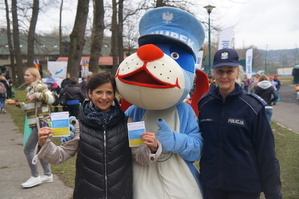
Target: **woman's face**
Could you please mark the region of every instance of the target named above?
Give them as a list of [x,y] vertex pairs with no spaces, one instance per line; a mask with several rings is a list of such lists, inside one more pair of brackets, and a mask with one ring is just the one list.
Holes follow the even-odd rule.
[[88,93],[89,97],[95,106],[104,112],[105,112],[109,111],[112,104],[114,100],[115,96],[113,88],[111,83],[109,82],[99,86],[91,92],[89,91]]
[[36,77],[34,76],[27,70],[24,75],[24,80],[26,84],[30,84],[36,80]]
[[239,74],[238,67],[224,66],[216,69],[215,70],[215,77],[217,84],[219,88],[220,93],[223,92],[227,94],[233,91],[235,87],[236,78],[237,80],[239,76]]

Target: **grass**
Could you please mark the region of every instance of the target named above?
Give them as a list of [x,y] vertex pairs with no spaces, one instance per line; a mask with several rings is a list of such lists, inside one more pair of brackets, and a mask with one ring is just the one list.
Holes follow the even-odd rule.
[[286,85],[294,83],[293,82],[293,76],[279,76],[278,79],[280,80],[281,84]]
[[299,147],[298,143],[299,139],[299,135],[273,122],[271,124],[275,135],[276,151],[277,157],[280,163],[281,173],[282,188],[283,198],[286,199],[298,199],[299,193],[299,157],[298,155]]
[[[277,157],[280,163],[281,171],[282,191],[284,199],[294,199],[298,198],[299,192],[299,158],[298,154],[299,148],[299,135],[271,121],[271,125],[275,136],[276,149]],[[61,180],[67,185],[74,188],[75,166],[75,161],[76,157],[71,158],[71,159],[60,165],[51,165],[52,172],[58,175]],[[19,129],[22,134],[24,127],[24,113],[16,107],[12,105],[6,105],[7,110],[9,111],[12,117],[14,122]],[[15,99],[19,99],[21,102],[25,97],[25,91],[20,90],[16,90],[16,95]],[[58,145],[60,144],[60,139],[56,138],[52,140]]]

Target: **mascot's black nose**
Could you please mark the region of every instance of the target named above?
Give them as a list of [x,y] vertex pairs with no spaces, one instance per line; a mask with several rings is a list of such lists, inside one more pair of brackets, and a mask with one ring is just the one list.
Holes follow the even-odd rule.
[[137,51],[137,54],[140,59],[145,62],[149,62],[157,60],[163,57],[164,55],[163,51],[159,48],[156,46],[152,44],[142,45]]

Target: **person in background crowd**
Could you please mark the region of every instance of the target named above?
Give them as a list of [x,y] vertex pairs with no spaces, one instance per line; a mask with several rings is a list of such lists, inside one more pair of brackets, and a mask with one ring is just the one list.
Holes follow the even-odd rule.
[[69,111],[70,116],[74,116],[77,117],[79,113],[80,105],[85,99],[85,97],[83,93],[78,85],[78,82],[76,78],[72,77],[71,76],[70,83],[72,83],[68,85],[63,89],[61,90],[60,95],[61,96],[65,93],[67,97],[66,100],[66,105],[67,106],[63,107],[63,111]]
[[260,73],[256,73],[253,80],[253,91],[257,85],[258,81],[259,83],[259,77],[262,75]]
[[0,112],[4,114],[6,113],[5,107],[5,103],[7,96],[7,91],[9,90],[9,86],[5,77],[6,76],[0,75],[0,109],[1,107]]
[[6,80],[9,87],[7,91],[7,98],[12,98],[13,97],[12,94],[13,96],[12,91],[13,87],[12,89],[13,84],[11,78],[8,73],[8,71],[5,75]]
[[61,83],[61,87],[62,89],[66,87],[66,86],[71,84],[70,77],[71,79],[71,77],[70,73],[67,73],[66,76],[65,80],[64,78],[63,81]]
[[244,90],[247,92],[249,92],[249,88],[251,84],[250,78],[248,78],[247,74],[244,74]]
[[274,79],[274,78],[275,77],[271,76],[270,75],[269,80],[274,89],[277,90],[276,85]]
[[25,71],[24,78],[25,82],[28,86],[26,88],[26,102],[17,102],[16,106],[21,108],[21,110],[25,111],[27,115],[28,119],[29,127],[33,130],[30,134],[24,147],[24,152],[30,168],[31,172],[31,177],[25,182],[22,185],[23,188],[30,188],[45,182],[53,182],[53,176],[50,169],[50,164],[42,160],[40,161],[43,168],[44,174],[43,176],[40,176],[38,172],[38,166],[32,164],[32,160],[34,156],[35,147],[38,141],[38,135],[37,122],[36,118],[40,116],[48,116],[50,111],[49,107],[54,101],[54,97],[50,90],[46,86],[41,80],[40,72],[35,68],[29,68]]
[[261,75],[261,76],[259,79],[259,83],[258,83],[254,92],[256,94],[265,100],[266,104],[267,103],[265,107],[267,118],[269,122],[270,123],[273,112],[273,110],[272,103],[276,101],[278,99],[278,95],[275,89],[269,80],[269,78],[265,75]]
[[213,75],[211,74],[208,75],[209,87],[209,91],[211,91],[215,88],[217,87],[215,79]]
[[[276,89],[277,95],[278,93],[278,99],[279,99],[280,90],[281,84],[280,80],[278,79],[278,75],[274,75],[274,81]],[[275,105],[276,105],[276,103],[278,100],[277,100],[272,104]]]
[[51,71],[47,71],[46,74],[47,76],[46,81],[47,87],[50,91],[51,89],[51,88],[55,87],[55,84],[57,84],[54,78],[50,72]]
[[89,71],[91,72],[88,72],[87,79],[87,83],[92,76],[93,74],[93,72]]
[[218,86],[212,91],[204,95],[199,102],[198,106],[200,114],[198,118],[199,124],[204,140],[202,155],[200,161],[200,178],[203,185],[204,199],[258,199],[261,192],[264,192],[266,199],[282,199],[279,163],[275,156],[274,137],[272,130],[267,119],[263,101],[256,95],[245,92],[236,81],[240,75],[239,70],[239,56],[235,50],[226,48],[219,50],[215,53],[212,72],[214,75]]
[[82,77],[82,81],[79,85],[81,89],[81,90],[83,93],[86,99],[87,95],[87,78],[86,77]]
[[115,97],[116,85],[114,77],[108,72],[101,72],[93,75],[88,84],[88,96],[89,100],[86,100],[83,105],[83,110],[79,116],[79,121],[75,125],[75,134],[74,138],[67,142],[57,146],[48,138],[52,132],[52,128],[46,127],[39,130],[39,150],[36,158],[43,159],[52,164],[60,164],[77,154],[76,167],[75,187],[73,194],[73,199],[93,198],[126,199],[130,199],[134,198],[132,188],[133,184],[132,163],[132,155],[129,145],[127,127],[127,118],[118,103]]
[[278,92],[280,90],[281,84],[280,80],[278,79],[278,75],[274,75],[274,78],[275,86]]

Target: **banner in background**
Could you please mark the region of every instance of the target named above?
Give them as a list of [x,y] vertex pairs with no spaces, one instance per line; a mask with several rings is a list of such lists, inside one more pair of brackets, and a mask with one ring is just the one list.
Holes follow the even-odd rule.
[[198,69],[202,70],[202,63],[203,55],[203,51],[199,51],[197,54],[196,59],[195,68]]
[[87,77],[89,72],[89,62],[87,60],[83,60],[83,63],[81,60],[81,77]]
[[61,85],[62,80],[66,78],[67,68],[67,62],[62,62],[64,61],[59,62],[53,61],[48,61],[47,63],[48,69],[56,81],[59,86]]
[[40,71],[40,65],[39,60],[34,60],[33,62],[33,66]]
[[233,32],[233,28],[231,27],[227,28],[226,28],[221,31],[219,37],[218,50],[225,48],[232,48],[232,44]]
[[246,73],[248,78],[251,78],[252,76],[252,63],[253,49],[248,49],[246,52]]

